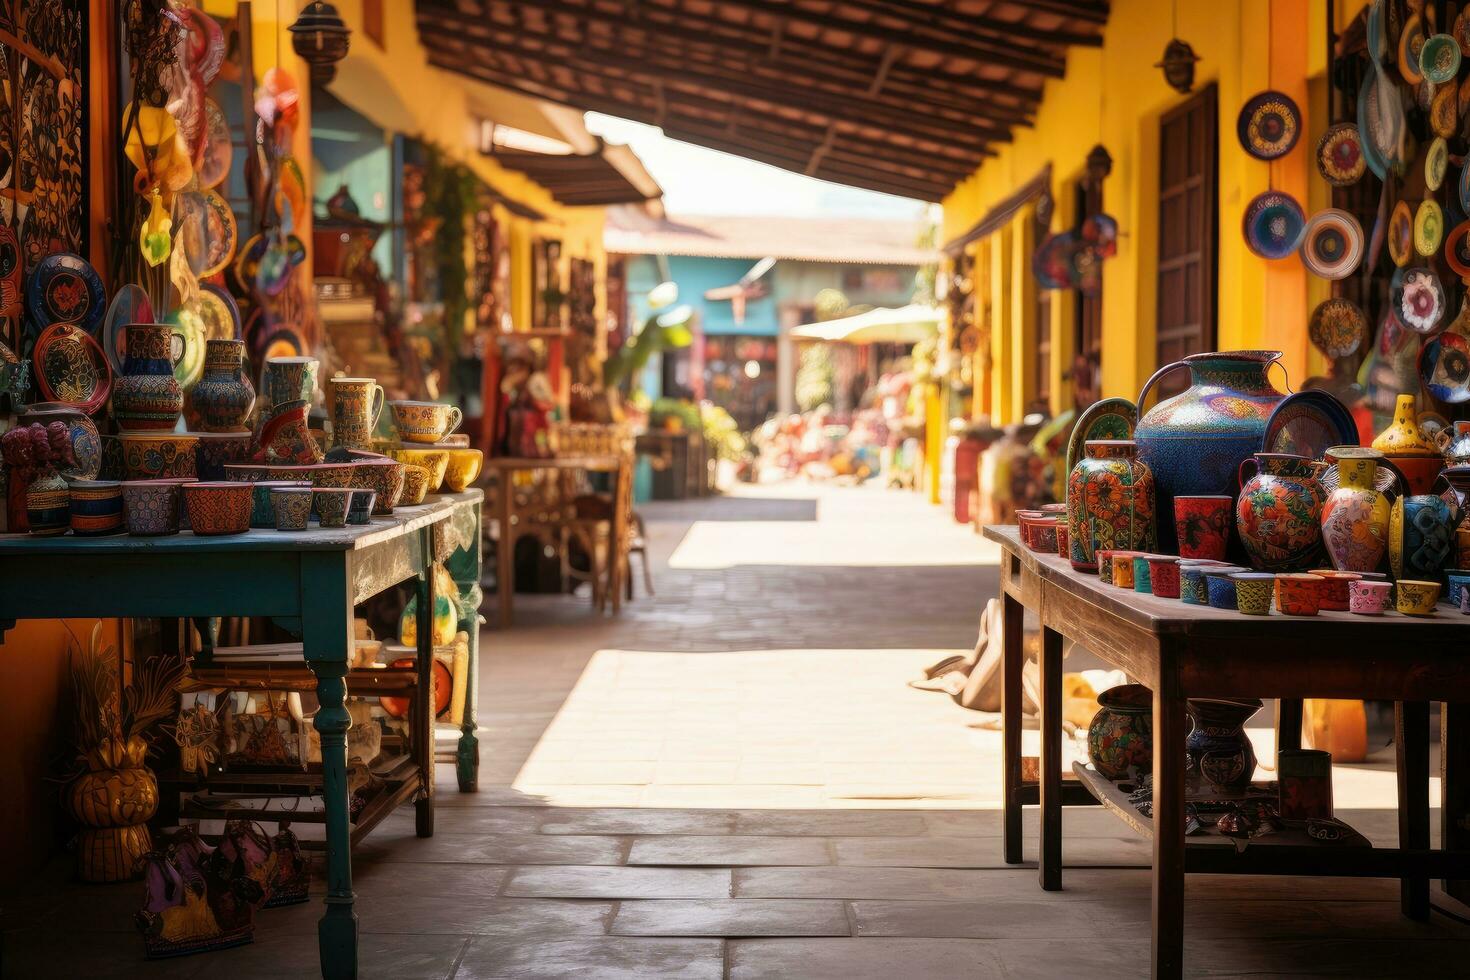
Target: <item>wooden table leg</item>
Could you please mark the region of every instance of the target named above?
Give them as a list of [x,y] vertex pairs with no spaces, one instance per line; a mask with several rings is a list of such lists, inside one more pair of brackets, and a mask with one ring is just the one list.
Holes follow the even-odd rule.
[[1299,698],[1280,698],[1277,704],[1276,727],[1276,747],[1277,753],[1283,749],[1292,750],[1300,749],[1303,715],[1303,700]]
[[1063,639],[1061,634],[1044,626],[1042,632],[1042,646],[1040,662],[1041,709],[1039,718],[1041,742],[1039,766],[1041,826],[1038,876],[1041,887],[1049,891],[1061,890],[1062,814],[1061,792],[1062,706],[1061,684]]
[[1187,727],[1184,699],[1162,690],[1153,691],[1154,756],[1153,771],[1153,806],[1154,848],[1152,874],[1152,977],[1156,980],[1182,977],[1185,825],[1185,742]]
[[[434,687],[434,609],[436,598],[434,567],[431,563],[416,581],[416,634],[417,646],[416,667],[417,679],[410,722],[412,728],[413,754],[419,769],[420,791],[415,800],[415,820],[417,837],[430,838],[434,832],[435,731],[434,707],[436,702]],[[432,529],[427,528],[420,532],[424,554],[433,556]]]
[[1023,843],[1021,790],[1022,782],[1022,672],[1024,664],[1023,631],[1024,610],[1020,603],[1008,594],[1003,594],[1001,606],[1002,621],[1002,668],[1003,804],[1004,808],[1003,841],[1004,860],[1010,864],[1021,864]]
[[[1429,846],[1429,734],[1429,706],[1427,702],[1395,702],[1395,737],[1397,761],[1399,833],[1399,848],[1427,850]],[[1420,922],[1429,918],[1429,881],[1427,877],[1406,877],[1401,879],[1401,912],[1409,918]]]
[[609,534],[609,563],[607,580],[613,614],[620,614],[623,595],[622,581],[623,569],[623,543],[626,532],[626,512],[623,499],[624,479],[623,467],[620,462],[611,473],[613,510]]
[[481,618],[478,612],[481,597],[481,509],[477,503],[474,507],[474,531],[463,547],[450,556],[447,565],[459,591],[462,613],[458,626],[467,633],[468,649],[465,696],[461,724],[461,733],[456,752],[456,774],[460,793],[478,792],[479,748],[477,734],[477,699],[479,640]]
[[497,574],[498,626],[503,629],[512,624],[515,583],[515,531],[512,524],[513,500],[513,471],[502,469],[497,508],[497,515],[499,526],[499,539],[497,549]]
[[[1442,834],[1441,847],[1446,850],[1470,850],[1470,789],[1466,783],[1466,770],[1470,760],[1470,705],[1462,703],[1444,703],[1441,707],[1441,810]],[[1470,880],[1448,879],[1441,884],[1446,893],[1462,902],[1470,901]]]

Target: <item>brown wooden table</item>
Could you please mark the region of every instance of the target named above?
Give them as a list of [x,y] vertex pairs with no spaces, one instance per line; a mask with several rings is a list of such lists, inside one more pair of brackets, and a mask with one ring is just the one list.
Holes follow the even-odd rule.
[[494,516],[499,529],[497,560],[498,624],[502,629],[512,624],[514,595],[514,544],[521,527],[521,516],[516,511],[512,481],[515,473],[541,470],[577,470],[612,474],[612,496],[614,503],[609,542],[609,589],[614,614],[621,608],[623,565],[620,554],[627,535],[628,509],[623,499],[631,492],[631,458],[627,454],[609,453],[542,458],[494,457],[485,460],[484,469],[499,474],[499,489]]
[[[1034,799],[1041,804],[1040,887],[1061,889],[1061,807],[1086,792],[1152,838],[1152,976],[1180,977],[1183,969],[1183,886],[1185,873],[1281,874],[1400,878],[1403,914],[1420,920],[1429,917],[1429,878],[1444,878],[1447,893],[1462,897],[1470,874],[1470,800],[1466,786],[1466,709],[1470,702],[1470,621],[1444,603],[1436,617],[1364,616],[1328,611],[1314,617],[1254,616],[1141,594],[1104,584],[1095,573],[1078,572],[1059,556],[1038,554],[1023,546],[1015,526],[991,526],[983,534],[1002,548],[1000,577],[1003,600],[1003,737],[1004,855],[1011,864],[1021,860],[1021,806]],[[1289,843],[1239,848],[1220,838],[1185,847],[1185,774],[1186,700],[1192,697],[1279,698],[1277,746],[1299,747],[1301,699],[1309,697],[1389,700],[1395,702],[1399,820],[1399,848],[1337,848]],[[1153,691],[1153,818],[1144,817],[1079,765],[1080,783],[1064,791],[1061,768],[1062,637],[1070,638]],[[1040,785],[1021,783],[1021,722],[1022,616],[1032,609],[1042,622]],[[1429,849],[1429,701],[1442,701],[1442,850]]]

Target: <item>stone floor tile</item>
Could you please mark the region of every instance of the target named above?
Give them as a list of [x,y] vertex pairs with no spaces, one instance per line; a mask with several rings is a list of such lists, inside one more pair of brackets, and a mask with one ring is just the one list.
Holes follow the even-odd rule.
[[508,897],[531,897],[634,899],[641,898],[725,898],[731,895],[731,872],[725,869],[604,867],[526,867],[515,869],[503,892]]
[[586,809],[566,808],[549,811],[540,828],[542,834],[599,834],[632,835],[672,834],[685,835],[728,834],[733,832],[737,815],[733,812],[714,810],[680,810],[628,808],[622,809]]
[[483,939],[472,940],[464,954],[454,980],[564,980],[570,976],[609,980],[720,980],[724,972],[723,942],[712,939],[607,938],[515,943]]
[[1012,871],[981,872],[939,869],[820,867],[800,868],[738,868],[733,871],[736,898],[805,898],[946,900],[987,898],[1002,899],[1012,896],[1022,875],[1034,883],[1035,875]]
[[432,838],[422,839],[412,836],[369,838],[356,850],[355,858],[393,862],[448,864],[530,865],[612,865],[622,863],[625,848],[622,841],[614,837],[530,834],[471,834],[437,832]]
[[626,864],[632,865],[786,866],[831,864],[832,860],[825,839],[805,837],[742,836],[659,836],[634,839]]
[[843,939],[754,939],[729,941],[729,980],[789,980],[798,976],[807,980],[892,980],[897,977],[911,977],[926,980],[995,980],[1007,977],[993,943],[975,940]]
[[916,836],[925,834],[926,826],[923,813],[917,811],[887,812],[823,811],[777,811],[751,810],[738,814],[734,832],[745,835],[820,836]]
[[[573,901],[549,899],[461,899],[452,892],[430,893],[413,892],[389,896],[360,897],[356,907],[363,933],[479,935],[523,939],[605,935],[613,911],[612,903],[604,901]],[[315,920],[321,916],[319,902],[311,920],[311,934],[315,936]],[[274,909],[262,925],[274,928]]]
[[479,899],[497,897],[511,872],[511,868],[487,865],[462,865],[395,863],[384,861],[365,860],[354,862],[353,889],[360,894],[392,895],[417,892],[450,894]]
[[751,900],[727,899],[698,901],[676,900],[646,901],[627,901],[620,903],[610,930],[613,935],[644,936],[779,937],[802,936],[848,936],[851,930],[843,902],[828,900]]

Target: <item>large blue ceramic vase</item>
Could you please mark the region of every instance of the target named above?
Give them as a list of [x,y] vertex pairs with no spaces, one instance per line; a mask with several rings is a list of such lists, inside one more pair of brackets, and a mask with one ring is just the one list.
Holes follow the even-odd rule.
[[1188,367],[1192,379],[1188,389],[1160,402],[1141,416],[1133,436],[1139,447],[1139,455],[1155,475],[1159,548],[1166,553],[1175,553],[1173,497],[1185,495],[1235,495],[1238,491],[1238,473],[1241,463],[1260,450],[1268,418],[1284,395],[1273,386],[1268,376],[1270,365],[1282,356],[1278,351],[1236,351],[1194,354],[1158,370],[1145,384],[1137,401],[1141,411],[1151,387],[1166,374],[1181,367]]

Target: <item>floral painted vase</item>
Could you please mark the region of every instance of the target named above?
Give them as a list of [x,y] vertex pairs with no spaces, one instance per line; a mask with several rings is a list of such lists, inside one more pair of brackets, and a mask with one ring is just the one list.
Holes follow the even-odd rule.
[[1263,706],[1259,699],[1189,699],[1187,709],[1193,724],[1185,744],[1188,771],[1199,776],[1216,789],[1240,789],[1250,784],[1256,764],[1256,757],[1251,743],[1244,730],[1245,722]]
[[[1173,498],[1182,495],[1235,495],[1239,465],[1261,447],[1268,418],[1283,397],[1268,378],[1269,367],[1282,356],[1279,351],[1238,351],[1195,354],[1160,369],[1145,384],[1137,401],[1141,415],[1134,434],[1141,460],[1149,466],[1157,482],[1156,503],[1159,513],[1166,516],[1159,528],[1160,550],[1174,552]],[[1159,379],[1180,367],[1189,368],[1191,387],[1142,412],[1148,392]]]
[[135,324],[126,325],[126,356],[122,375],[115,380],[111,395],[113,415],[121,431],[169,431],[174,429],[183,408],[183,393],[174,375],[171,351],[173,329],[167,324]]
[[1388,498],[1374,486],[1378,462],[1384,455],[1379,451],[1368,447],[1344,446],[1327,450],[1327,458],[1336,464],[1340,483],[1328,496],[1322,508],[1322,535],[1328,556],[1334,568],[1341,571],[1371,572],[1377,570],[1385,555],[1391,510]]
[[235,432],[244,429],[255,400],[255,389],[243,372],[245,345],[243,341],[228,339],[210,339],[206,344],[204,375],[190,393],[191,403],[200,416],[200,427],[206,432]]
[[1443,570],[1454,549],[1457,514],[1448,502],[1436,495],[1420,495],[1397,498],[1392,505],[1388,533],[1388,545],[1392,572],[1395,579],[1440,580]]
[[1100,709],[1091,722],[1088,732],[1088,755],[1095,769],[1109,779],[1121,779],[1137,773],[1150,773],[1152,766],[1152,696],[1149,689],[1140,684],[1125,684],[1106,690],[1098,696]]
[[1152,472],[1138,457],[1138,444],[1127,440],[1090,440],[1085,443],[1085,455],[1076,465],[1069,478],[1067,496],[1068,533],[1071,564],[1077,569],[1096,570],[1097,551],[1103,549],[1153,551],[1155,539],[1155,482]]
[[[1274,453],[1258,453],[1240,465],[1242,488],[1236,507],[1237,532],[1254,568],[1265,571],[1287,571],[1311,566],[1319,554],[1322,540],[1321,523],[1324,495],[1318,476],[1322,465],[1300,456]],[[1246,479],[1247,468],[1254,468],[1254,474]]]
[[1373,439],[1372,448],[1381,452],[1402,473],[1411,494],[1427,494],[1445,463],[1439,449],[1420,430],[1417,420],[1416,396],[1412,394],[1399,394],[1396,400],[1393,420],[1387,428]]

